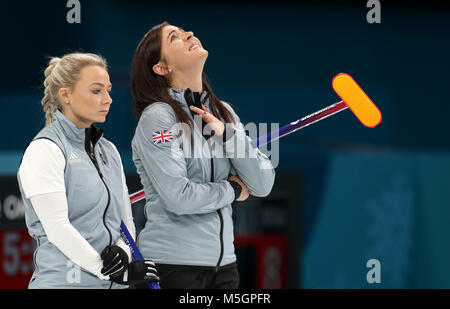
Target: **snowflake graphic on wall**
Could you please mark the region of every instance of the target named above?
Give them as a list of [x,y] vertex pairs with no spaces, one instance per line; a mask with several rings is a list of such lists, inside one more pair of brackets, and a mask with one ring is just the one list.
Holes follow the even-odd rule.
[[378,197],[372,198],[366,202],[365,207],[369,214],[368,237],[369,241],[366,253],[367,260],[374,258],[378,259],[381,263],[381,281],[383,287],[392,288],[405,288],[410,265],[411,265],[411,251],[413,243],[412,233],[414,201],[415,197],[412,185],[408,183],[404,175],[395,175],[388,181],[386,186],[382,188]]

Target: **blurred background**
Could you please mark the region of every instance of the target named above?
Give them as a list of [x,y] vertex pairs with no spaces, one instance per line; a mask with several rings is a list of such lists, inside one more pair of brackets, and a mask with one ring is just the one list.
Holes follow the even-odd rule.
[[[449,82],[450,60],[450,6],[436,1],[381,1],[381,23],[368,23],[369,1],[305,1],[294,3],[282,1],[214,2],[81,0],[81,23],[67,23],[66,16],[71,9],[65,0],[8,2],[2,9],[0,27],[2,33],[0,95],[3,118],[0,126],[0,288],[26,288],[33,269],[32,257],[34,246],[26,230],[16,174],[24,148],[46,123],[41,106],[43,74],[49,57],[76,51],[99,53],[107,59],[113,88],[112,97],[114,101],[105,124],[105,137],[115,143],[121,153],[130,193],[141,188],[131,156],[130,144],[137,123],[132,114],[129,80],[130,67],[136,46],[146,32],[153,26],[164,21],[194,32],[209,52],[205,70],[218,97],[231,103],[243,122],[286,124],[338,101],[331,85],[332,78],[341,71],[350,74],[378,106],[383,116],[382,123],[374,129],[363,127],[350,111],[345,111],[286,137],[280,141],[276,183],[270,197],[260,199],[254,198],[234,207],[236,248],[242,287],[271,288],[450,288],[450,192],[449,188],[450,162]],[[372,268],[367,262],[376,258],[380,263],[381,283],[369,283],[366,276]],[[138,202],[133,209],[137,227],[142,227],[142,206]]]

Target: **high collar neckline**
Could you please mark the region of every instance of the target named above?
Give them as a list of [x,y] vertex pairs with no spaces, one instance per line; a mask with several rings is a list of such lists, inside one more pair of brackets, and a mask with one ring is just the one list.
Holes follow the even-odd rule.
[[[174,87],[170,87],[169,89],[169,93],[172,97],[173,98],[181,104],[183,105],[187,105],[187,103],[185,99],[185,95],[186,91],[191,90],[188,88],[183,90],[183,89],[176,88]],[[203,90],[201,94],[200,95],[200,100],[203,102],[208,93],[206,90]],[[207,107],[209,104],[209,99],[205,101],[204,104]]]
[[80,129],[70,120],[58,109],[54,114],[55,122],[60,126],[67,137],[73,141],[81,143],[85,143],[86,137],[92,140],[94,144],[102,137],[104,131],[103,128],[97,128],[93,123],[90,128],[84,128]]

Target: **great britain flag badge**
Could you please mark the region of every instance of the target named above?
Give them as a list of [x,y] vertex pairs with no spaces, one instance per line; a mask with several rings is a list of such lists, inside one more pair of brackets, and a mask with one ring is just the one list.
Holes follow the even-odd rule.
[[154,145],[155,145],[168,142],[173,142],[173,135],[171,130],[161,130],[156,132],[155,133],[154,131],[152,140],[153,138]]

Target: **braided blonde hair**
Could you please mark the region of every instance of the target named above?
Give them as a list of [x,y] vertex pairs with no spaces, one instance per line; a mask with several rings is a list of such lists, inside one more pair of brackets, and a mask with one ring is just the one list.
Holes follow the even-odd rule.
[[55,57],[51,58],[47,67],[44,72],[45,75],[45,79],[43,83],[44,88],[44,96],[41,101],[45,114],[46,126],[50,125],[53,120],[53,114],[58,109],[62,110],[62,105],[59,99],[58,92],[60,88],[66,87],[72,89],[80,77],[80,73],[83,68],[90,65],[96,65],[107,69],[107,64],[105,59],[98,55],[89,53],[71,53],[65,55],[61,58]]

